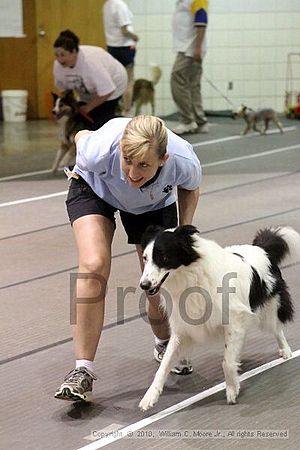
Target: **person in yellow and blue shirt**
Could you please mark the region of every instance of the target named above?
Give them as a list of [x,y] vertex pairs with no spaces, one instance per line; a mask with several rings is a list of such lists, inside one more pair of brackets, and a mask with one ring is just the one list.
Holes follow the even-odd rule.
[[200,132],[204,133],[208,132],[207,120],[203,109],[202,102],[201,88],[202,66],[203,59],[206,52],[206,30],[208,22],[208,0],[177,0],[172,22],[173,38],[173,46],[177,54],[172,70],[171,77],[171,88],[173,99],[179,111],[179,125],[173,130],[176,134],[180,135],[188,133]]

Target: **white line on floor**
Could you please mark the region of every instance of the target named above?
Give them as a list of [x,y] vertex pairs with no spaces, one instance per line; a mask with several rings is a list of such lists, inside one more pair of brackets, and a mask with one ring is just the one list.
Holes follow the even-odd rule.
[[256,153],[239,157],[232,158],[224,160],[216,161],[211,163],[203,164],[202,167],[209,167],[216,166],[233,162],[249,159],[257,158],[265,156],[268,156],[273,154],[291,150],[295,149],[300,147],[300,144],[296,144],[294,145],[280,148],[263,152]]
[[[300,144],[296,144],[294,145],[280,148],[263,152],[256,153],[249,155],[244,155],[244,156],[227,159],[201,165],[203,168],[208,167],[216,166],[233,162],[240,161],[247,159],[250,159],[258,157],[267,156],[273,154],[291,150],[300,147]],[[43,200],[57,196],[66,195],[67,191],[59,192],[42,196],[22,199],[4,203],[0,203],[0,207],[11,206],[38,200]]]
[[[116,430],[114,434],[109,435],[82,447],[76,450],[97,450],[125,437],[130,436],[136,431],[148,426],[189,406],[225,389],[225,383],[223,382],[215,386],[172,406],[153,415],[147,418],[143,419],[124,428]],[[281,358],[274,360],[256,368],[244,373],[240,377],[240,381],[244,381],[268,370],[300,356],[300,348],[294,352],[292,357],[288,360],[285,360]]]
[[[220,138],[212,140],[200,142],[201,143],[192,143],[193,147],[205,146],[215,144],[217,143],[230,141],[239,139],[243,139],[248,138],[252,136],[260,136],[256,133],[252,133],[246,136],[242,135],[237,135],[229,136],[225,138]],[[289,131],[293,131],[297,129],[297,127],[293,126],[291,127],[286,127],[282,129],[286,132]],[[281,132],[278,130],[272,130],[267,133],[268,134],[277,134]]]
[[[215,143],[217,143],[235,140],[237,139],[241,139],[245,138],[245,136],[238,135],[234,135],[232,136],[210,140],[192,144],[194,148],[195,147],[211,145]],[[48,170],[43,170],[39,171],[20,174],[13,175],[5,177],[0,178],[0,182],[4,181],[8,181],[37,175],[51,173],[51,170],[47,169]],[[297,129],[297,127],[293,126],[291,127],[286,127],[282,129],[285,131],[293,131]],[[268,134],[272,134],[279,133],[279,130],[272,130],[268,132]],[[247,136],[248,137],[250,137],[258,134],[252,133]]]
[[43,200],[59,196],[65,195],[69,192],[67,191],[63,191],[55,193],[54,193],[36,197],[22,199],[9,202],[3,203],[0,204],[0,208],[2,207],[11,206],[34,201]]
[[45,170],[36,171],[32,172],[28,172],[26,173],[13,175],[0,178],[0,181],[8,181],[16,179],[28,177],[37,175],[51,173],[51,169],[47,169]]

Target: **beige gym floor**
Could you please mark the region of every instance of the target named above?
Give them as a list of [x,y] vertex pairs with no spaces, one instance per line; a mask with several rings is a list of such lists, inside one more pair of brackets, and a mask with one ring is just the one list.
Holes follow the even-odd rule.
[[[25,123],[0,123],[0,250],[1,254],[0,305],[0,375],[2,394],[0,440],[0,450],[90,450],[107,446],[118,449],[230,449],[298,449],[300,413],[299,382],[300,359],[297,352],[300,348],[300,261],[284,265],[283,273],[290,287],[296,310],[295,321],[287,327],[286,335],[295,357],[272,368],[272,362],[278,359],[275,339],[255,330],[249,334],[243,355],[242,371],[246,376],[237,405],[227,407],[223,388],[222,345],[204,345],[193,357],[194,373],[186,377],[170,375],[158,404],[145,414],[138,410],[138,403],[153,377],[158,365],[152,358],[153,338],[145,317],[145,307],[138,284],[140,274],[133,246],[127,245],[122,227],[118,225],[113,246],[113,262],[107,298],[105,326],[95,363],[95,372],[99,378],[94,385],[94,404],[79,405],[55,400],[53,394],[65,375],[74,365],[72,341],[70,335],[70,298],[69,289],[70,273],[76,273],[77,255],[64,204],[68,183],[62,172],[52,176],[49,170],[58,144],[58,130],[54,123],[46,121],[29,121]],[[187,135],[203,165],[202,194],[194,221],[206,238],[214,239],[223,246],[238,243],[250,243],[257,229],[269,225],[288,224],[300,231],[300,122],[284,120],[285,133],[281,135],[274,128],[265,136],[253,134],[241,138],[240,133],[244,126],[241,120],[234,121],[228,118],[210,118],[210,132],[206,135]],[[261,437],[264,430],[282,430],[282,439]],[[120,297],[120,289],[137,289],[124,299]],[[260,373],[248,379],[247,373],[257,367]],[[126,437],[128,426],[135,430],[132,437]],[[242,437],[245,430],[252,430],[253,436]],[[106,432],[120,431],[102,440]],[[180,410],[178,404],[185,400],[188,405]],[[262,372],[261,366],[269,362],[271,366]],[[203,397],[195,401],[191,398],[200,393]]]

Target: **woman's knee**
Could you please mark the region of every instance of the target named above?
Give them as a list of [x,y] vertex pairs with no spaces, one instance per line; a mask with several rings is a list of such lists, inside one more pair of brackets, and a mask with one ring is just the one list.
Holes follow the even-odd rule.
[[111,260],[110,256],[93,255],[85,258],[81,259],[79,263],[79,272],[84,274],[88,274],[85,276],[90,280],[102,280],[102,278],[106,282],[108,278],[110,272]]
[[105,295],[107,287],[107,282],[109,274],[110,268],[110,260],[105,259],[96,257],[98,258],[91,258],[87,260],[80,262],[79,269],[77,276],[77,288],[84,293],[85,292],[94,297],[105,298]]
[[111,262],[110,257],[95,255],[96,256],[92,256],[82,259],[80,262],[79,267],[80,265],[80,270],[84,273],[95,274],[101,276],[107,277],[109,273],[110,269]]

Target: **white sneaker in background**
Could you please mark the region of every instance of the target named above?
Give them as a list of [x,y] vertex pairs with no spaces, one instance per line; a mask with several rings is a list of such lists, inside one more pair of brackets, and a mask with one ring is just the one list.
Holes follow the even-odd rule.
[[[181,359],[175,367],[171,369],[171,373],[173,373],[179,375],[188,375],[192,373],[193,371],[193,367],[189,360],[185,359]],[[160,344],[155,345],[154,350],[154,358],[157,362],[161,363],[162,360],[166,351],[166,349],[168,344],[168,340],[166,343]]]
[[175,134],[180,135],[191,133],[195,133],[197,131],[198,127],[199,126],[195,123],[197,122],[192,122],[188,124],[181,123],[176,127],[172,130]]
[[208,125],[209,124],[205,123],[201,125],[198,125],[198,127],[197,132],[200,133],[208,133],[209,131]]

